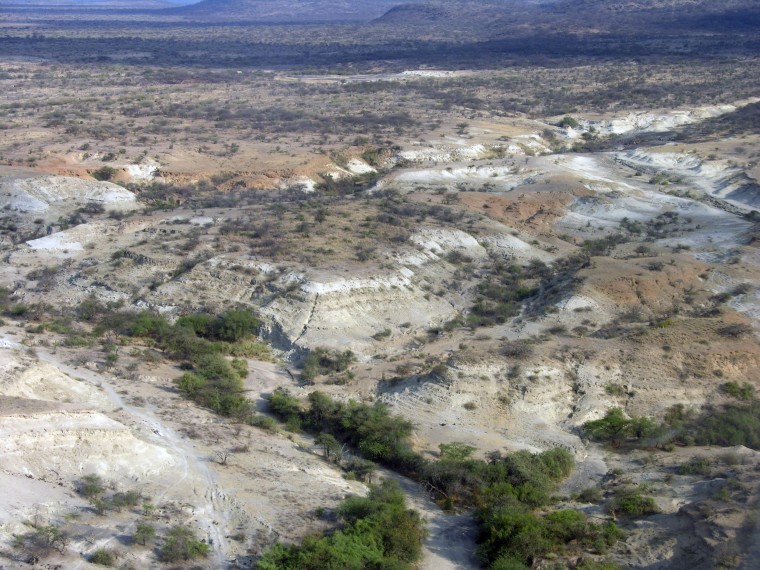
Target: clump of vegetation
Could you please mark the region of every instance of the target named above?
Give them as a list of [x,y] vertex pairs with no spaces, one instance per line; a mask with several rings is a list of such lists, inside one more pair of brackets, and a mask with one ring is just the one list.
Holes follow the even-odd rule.
[[[504,483],[490,487],[484,496],[484,505],[477,509],[475,515],[480,527],[477,553],[485,567],[494,569],[507,568],[529,568],[535,562],[551,553],[560,553],[574,545],[598,553],[603,553],[621,537],[622,533],[613,522],[600,525],[589,522],[583,513],[568,509],[553,512],[542,517],[531,511],[530,504],[521,501],[510,487]],[[529,476],[523,485],[546,485],[547,481],[554,485],[562,476],[563,472],[545,468],[533,473],[535,478]],[[535,466],[544,463],[546,454],[537,454],[530,460]],[[522,461],[531,455],[522,455]]]
[[95,328],[95,333],[100,334],[109,331],[117,335],[152,339],[159,349],[165,350],[179,358],[188,358],[198,354],[225,353],[230,350],[229,344],[245,340],[258,332],[260,321],[251,311],[231,309],[220,315],[197,314],[180,317],[174,325],[169,324],[164,316],[148,311],[138,313],[124,312],[111,312],[102,317]]
[[729,447],[738,445],[742,445],[760,451],[760,401],[755,400],[745,405],[729,405],[721,409],[709,409],[697,419],[692,422],[687,433],[692,434],[694,442],[699,445],[716,445]]
[[491,268],[477,287],[478,296],[467,318],[468,323],[471,327],[486,326],[501,324],[519,313],[520,303],[536,291],[532,288],[525,286],[523,282],[524,275],[522,268],[516,265],[507,263],[502,260],[495,260]]
[[306,381],[313,380],[316,376],[334,373],[340,373],[346,371],[349,367],[356,359],[354,353],[350,350],[346,350],[342,352],[334,351],[324,348],[319,347],[311,350],[304,361],[301,376]]
[[145,545],[155,537],[156,531],[154,526],[146,523],[142,523],[137,525],[135,532],[132,538],[133,541],[142,545]]
[[243,395],[243,379],[247,374],[247,369],[243,368],[245,361],[236,359],[230,362],[219,354],[206,354],[195,358],[192,364],[193,370],[182,375],[177,381],[177,385],[183,395],[223,416],[232,416],[248,410],[250,406],[248,401]]
[[747,383],[740,384],[734,381],[730,381],[721,386],[721,391],[738,399],[747,401],[755,399],[755,388],[751,385]]
[[109,510],[117,512],[124,508],[137,506],[143,496],[137,491],[132,490],[124,492],[117,492],[106,497],[106,487],[103,480],[98,476],[94,474],[90,474],[82,477],[76,484],[76,490],[80,495],[89,499],[96,513],[101,515]]
[[[250,403],[243,395],[243,380],[248,374],[246,362],[240,358],[226,359],[227,354],[246,356],[259,350],[252,338],[258,331],[261,321],[249,310],[230,309],[218,316],[204,313],[182,316],[172,326],[163,316],[147,311],[139,313],[109,312],[99,320],[94,331],[95,335],[109,332],[117,337],[124,336],[151,340],[155,346],[177,359],[184,360],[189,371],[177,380],[177,385],[184,396],[222,415],[243,417],[250,412]],[[87,300],[87,314],[92,314],[94,310],[89,310],[92,300]]]
[[527,358],[533,354],[533,346],[531,342],[527,340],[516,340],[506,342],[502,345],[501,350],[502,354],[507,357],[516,359]]
[[618,384],[610,383],[605,386],[605,393],[612,396],[622,397],[627,393],[624,387]]
[[627,418],[621,408],[616,407],[607,411],[603,418],[587,422],[583,425],[584,432],[593,440],[609,443],[615,447],[619,446],[627,439],[639,440],[655,434],[657,426],[653,420],[647,417]]
[[208,556],[210,550],[209,546],[205,541],[199,540],[191,529],[181,526],[174,526],[168,533],[159,553],[159,559],[163,562],[175,562],[191,560]]
[[303,407],[300,401],[285,390],[278,389],[270,396],[269,407],[273,414],[290,425],[301,427],[315,434],[326,433],[358,450],[367,459],[383,463],[391,467],[402,467],[407,471],[413,468],[419,457],[411,448],[408,439],[412,431],[412,424],[400,416],[392,415],[387,405],[377,402],[372,405],[355,402],[341,403],[318,391],[309,394],[308,399],[309,407]]
[[82,477],[77,483],[76,488],[78,493],[82,496],[88,498],[94,497],[102,494],[105,490],[105,486],[101,477],[95,474],[89,474]]
[[567,127],[575,129],[580,126],[579,122],[571,116],[565,116],[559,121],[558,126],[562,128],[567,128]]
[[[548,506],[557,483],[573,470],[573,458],[565,449],[554,449],[536,455],[525,451],[504,456],[497,452],[489,454],[487,461],[471,458],[475,448],[458,441],[442,445],[439,461],[429,461],[413,451],[409,442],[412,426],[406,419],[390,414],[388,406],[378,403],[371,405],[354,402],[337,402],[321,392],[312,392],[305,404],[284,390],[276,390],[270,398],[270,410],[282,420],[317,434],[326,458],[336,460],[341,452],[340,444],[344,443],[367,458],[395,469],[424,484],[444,507],[464,506],[475,507],[481,530],[481,558],[489,567],[502,557],[513,558],[521,564],[529,564],[538,556],[562,550],[568,543],[580,541],[584,549],[603,551],[618,538],[619,532],[614,525],[596,525],[588,522],[582,513],[540,517],[532,509]],[[524,547],[531,532],[538,541],[536,547]],[[512,541],[506,539],[513,532],[520,536]]]
[[722,336],[732,338],[739,338],[751,334],[753,330],[751,326],[746,324],[740,323],[728,325],[718,329],[717,333]]
[[653,498],[645,495],[638,489],[626,488],[618,491],[608,505],[608,511],[614,515],[619,515],[629,517],[639,517],[658,513],[660,512]]
[[113,179],[116,175],[118,171],[114,168],[109,166],[103,166],[98,169],[92,172],[91,175],[94,178],[99,181],[109,181]]
[[62,528],[56,525],[47,525],[45,526],[37,526],[33,531],[20,535],[14,535],[14,547],[21,550],[32,560],[48,555],[51,551],[55,550],[61,554],[65,552],[70,540],[69,534]]
[[426,533],[422,519],[417,512],[406,507],[404,496],[396,482],[386,479],[382,484],[371,488],[367,497],[350,497],[343,502],[337,511],[343,527],[328,536],[307,538],[299,545],[284,545],[280,543],[273,546],[258,563],[259,570],[299,570],[305,568],[337,568],[349,570],[360,570],[366,568],[411,569],[422,553],[421,545]]
[[117,560],[117,555],[113,550],[105,549],[101,548],[96,550],[90,555],[89,560],[90,563],[103,566],[111,567],[115,565]]
[[703,476],[709,474],[711,470],[711,465],[709,460],[703,457],[698,457],[694,456],[688,461],[678,466],[676,470],[679,475],[699,475]]

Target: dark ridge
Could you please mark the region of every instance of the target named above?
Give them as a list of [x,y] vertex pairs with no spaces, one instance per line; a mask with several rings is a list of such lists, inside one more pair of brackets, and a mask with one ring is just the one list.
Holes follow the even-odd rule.
[[228,19],[232,17],[256,21],[301,22],[320,22],[353,21],[368,22],[380,16],[397,4],[397,0],[294,0],[286,2],[279,0],[202,0],[196,4],[164,10],[164,13],[191,18],[200,17],[218,19]]

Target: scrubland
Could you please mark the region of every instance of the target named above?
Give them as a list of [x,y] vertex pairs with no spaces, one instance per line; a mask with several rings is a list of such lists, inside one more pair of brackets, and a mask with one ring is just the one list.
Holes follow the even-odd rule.
[[404,27],[288,26],[189,28],[171,19],[112,37],[114,29],[133,26],[133,16],[102,16],[99,26],[66,19],[38,33],[39,18],[11,11],[1,32],[0,147],[0,481],[0,557],[7,566],[248,568],[365,567],[411,568],[753,568],[757,550],[760,354],[758,342],[758,113],[756,56],[726,46],[713,57],[668,52],[594,55],[573,46],[565,56],[480,47],[429,47],[425,62]]

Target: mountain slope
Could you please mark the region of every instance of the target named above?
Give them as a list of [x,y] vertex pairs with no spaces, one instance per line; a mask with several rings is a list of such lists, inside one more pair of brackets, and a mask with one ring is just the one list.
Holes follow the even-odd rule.
[[408,26],[422,25],[438,27],[467,28],[495,35],[534,35],[538,32],[554,34],[581,33],[613,33],[618,36],[633,33],[651,33],[660,30],[676,31],[693,30],[756,30],[760,25],[760,4],[753,0],[728,0],[718,3],[706,0],[620,0],[610,2],[606,0],[562,0],[529,2],[524,0],[452,0],[446,1],[435,0],[418,3],[408,3],[394,6],[374,23]]
[[279,0],[203,0],[196,4],[170,10],[171,13],[192,18],[200,17],[223,20],[232,18],[250,20],[274,22],[315,22],[338,21],[369,21],[380,16],[399,3],[393,0],[297,0],[290,2]]

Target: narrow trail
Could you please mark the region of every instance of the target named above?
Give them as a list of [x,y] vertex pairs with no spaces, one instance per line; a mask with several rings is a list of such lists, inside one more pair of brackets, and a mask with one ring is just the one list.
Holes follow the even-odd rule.
[[[36,352],[40,359],[53,365],[66,374],[74,378],[80,378],[101,389],[115,406],[130,415],[148,428],[152,434],[150,440],[170,450],[178,461],[178,470],[172,481],[157,498],[166,498],[176,488],[184,484],[190,479],[194,479],[202,485],[201,489],[193,489],[200,502],[197,515],[204,528],[212,545],[215,568],[226,568],[228,547],[225,535],[228,519],[225,509],[220,500],[223,496],[215,475],[209,467],[207,458],[198,454],[180,435],[149,410],[144,408],[139,409],[126,402],[116,391],[107,378],[91,370],[74,368],[60,360],[57,356],[39,347]],[[90,551],[101,547],[116,539],[112,538],[91,546]],[[81,561],[77,568],[82,566]]]
[[418,483],[387,469],[378,470],[384,477],[397,481],[406,495],[408,505],[418,511],[427,523],[428,536],[423,545],[423,559],[419,566],[420,570],[463,570],[476,569],[481,567],[475,555],[475,541],[477,534],[477,528],[471,513],[459,514],[448,514],[441,509]]

